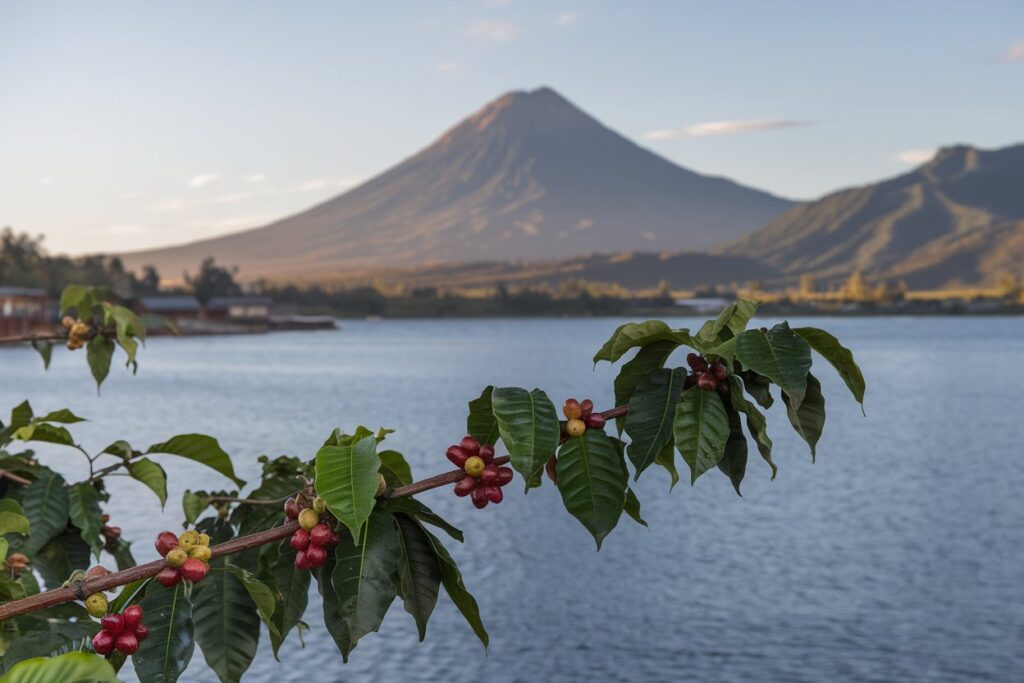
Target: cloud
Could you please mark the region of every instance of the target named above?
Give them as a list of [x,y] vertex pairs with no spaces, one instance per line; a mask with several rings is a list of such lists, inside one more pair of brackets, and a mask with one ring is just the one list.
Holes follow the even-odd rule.
[[170,198],[161,201],[151,206],[150,210],[158,212],[177,211],[192,205],[193,203],[180,198]]
[[518,27],[512,22],[497,20],[478,20],[469,27],[469,33],[471,36],[492,42],[506,42],[515,38],[518,34]]
[[97,229],[96,232],[102,235],[112,235],[116,236],[144,234],[151,232],[152,227],[139,224],[116,224]]
[[574,25],[577,23],[578,17],[574,12],[562,12],[556,17],[555,22],[556,26],[561,27],[569,27]]
[[1004,61],[1011,62],[1024,62],[1024,42],[1020,42],[1013,45],[1008,49],[1007,49],[1003,55]]
[[193,188],[201,188],[219,179],[219,174],[213,173],[204,173],[193,176],[187,183],[188,187]]
[[307,181],[291,188],[291,192],[304,192],[315,191],[330,188],[339,188],[344,189],[352,187],[360,183],[362,178],[320,178]]
[[759,119],[705,122],[678,129],[669,129],[652,131],[644,135],[645,138],[651,140],[670,140],[688,137],[702,137],[714,135],[721,135],[734,134],[754,131],[796,127],[811,125],[808,121],[777,119]]
[[48,177],[42,177],[39,181],[41,186],[47,186],[51,184],[52,180]]
[[243,181],[251,183],[260,183],[264,182],[267,178],[265,174],[261,173],[253,173],[242,177]]
[[894,156],[894,159],[902,163],[916,165],[930,161],[934,156],[936,152],[936,148],[923,148],[921,149],[913,149],[901,151]]
[[453,73],[457,72],[461,70],[460,64],[456,62],[444,62],[436,65],[436,70],[440,72],[449,73]]

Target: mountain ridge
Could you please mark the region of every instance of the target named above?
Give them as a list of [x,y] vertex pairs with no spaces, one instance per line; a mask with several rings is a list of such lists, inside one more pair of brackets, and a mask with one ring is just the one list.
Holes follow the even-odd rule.
[[351,190],[265,226],[177,246],[121,254],[130,269],[153,263],[164,273],[193,269],[207,255],[240,267],[241,278],[304,276],[353,268],[398,267],[486,260],[550,260],[597,252],[704,250],[759,227],[793,205],[790,201],[722,178],[703,175],[678,166],[616,133],[547,86],[530,91],[514,91],[501,96],[445,131],[431,144]]

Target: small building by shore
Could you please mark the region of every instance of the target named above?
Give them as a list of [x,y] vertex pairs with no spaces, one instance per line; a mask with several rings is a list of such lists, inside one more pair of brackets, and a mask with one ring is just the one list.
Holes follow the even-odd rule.
[[54,312],[48,295],[44,290],[19,287],[0,287],[0,336],[9,336],[51,332],[55,324]]

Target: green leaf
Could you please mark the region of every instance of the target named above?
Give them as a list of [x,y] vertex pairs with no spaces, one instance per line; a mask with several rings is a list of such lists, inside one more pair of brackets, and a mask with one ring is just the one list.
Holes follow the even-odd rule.
[[136,363],[135,358],[138,346],[137,338],[144,340],[146,332],[145,326],[140,318],[131,310],[122,306],[104,303],[103,308],[108,319],[114,323],[118,343],[125,351],[128,357],[127,364],[131,365]]
[[68,522],[69,512],[69,498],[65,479],[51,470],[43,469],[36,480],[20,491],[19,495],[24,513],[30,524],[31,534],[25,542],[23,552],[30,555],[34,554],[51,540],[62,533]]
[[204,492],[193,492],[187,489],[183,495],[182,506],[186,522],[193,525],[199,517],[209,505],[209,496]]
[[194,651],[194,632],[193,609],[191,601],[186,593],[186,582],[180,582],[168,589],[156,582],[151,582],[143,599],[140,603],[150,632],[148,638],[140,644],[139,649],[133,657],[134,668],[140,680],[149,683],[175,683],[187,667]]
[[525,482],[524,489],[528,490],[534,477],[542,471],[545,464],[558,446],[560,427],[555,407],[546,394],[537,388],[531,391],[514,387],[495,388],[491,397],[493,413],[497,421],[502,441],[508,450],[513,468],[523,476]]
[[390,500],[387,507],[394,512],[401,512],[411,516],[422,522],[436,527],[444,531],[454,539],[461,543],[465,540],[462,531],[452,525],[418,500],[410,496]]
[[483,391],[480,397],[469,402],[469,413],[467,417],[467,433],[482,444],[495,444],[499,436],[498,422],[493,413],[492,406],[492,398],[493,386],[488,386]]
[[63,427],[42,423],[34,423],[19,428],[14,434],[14,438],[26,442],[30,441],[52,443],[69,446],[74,446],[75,442],[68,430]]
[[557,460],[557,485],[567,511],[579,520],[593,536],[599,551],[603,540],[616,525],[623,511],[628,475],[622,464],[621,458],[609,437],[601,430],[588,429],[582,436],[568,439],[560,448]]
[[384,476],[388,486],[392,488],[405,485],[412,483],[413,479],[410,467],[402,454],[393,450],[388,450],[378,453],[381,461],[380,473]]
[[[25,515],[22,507],[19,502],[11,498],[0,499],[0,538],[9,533],[17,533],[22,535],[26,535],[30,533],[30,521]],[[6,545],[5,552],[0,553],[0,561],[6,557]]]
[[745,470],[748,456],[747,442],[742,430],[739,414],[733,410],[728,410],[729,418],[730,432],[722,459],[718,464],[718,468],[729,478],[737,494],[741,496],[740,487],[745,474]]
[[794,408],[788,395],[783,392],[783,400],[787,408],[787,414],[792,425],[797,432],[809,445],[813,461],[816,455],[816,445],[822,433],[825,421],[825,400],[821,391],[820,382],[812,374],[808,372],[806,392],[804,399],[799,408]]
[[767,377],[789,394],[796,408],[802,402],[806,386],[806,378],[811,365],[810,345],[784,322],[773,327],[766,333],[759,330],[748,330],[738,335],[735,352],[736,357],[744,367]]
[[68,491],[69,503],[69,516],[73,525],[79,529],[82,540],[91,547],[94,554],[98,558],[103,549],[104,543],[101,537],[101,533],[103,525],[99,494],[94,486],[87,482],[81,482],[70,487]]
[[101,302],[103,294],[100,288],[83,285],[72,284],[65,287],[60,297],[60,316],[68,313],[71,309],[75,309],[79,318],[85,320],[91,319],[93,308]]
[[217,440],[210,436],[199,434],[183,434],[175,436],[164,442],[153,445],[147,450],[147,454],[169,454],[184,457],[204,465],[215,470],[231,480],[240,487],[244,487],[246,482],[236,477],[230,457],[220,446]]
[[729,435],[729,422],[725,407],[717,392],[694,388],[684,392],[681,400],[677,406],[674,424],[675,445],[691,469],[691,485],[705,472],[717,466],[724,454],[725,445]]
[[[350,652],[356,645],[355,641],[351,638],[348,627],[339,604],[339,599],[332,584],[332,576],[336,566],[335,553],[328,552],[326,563],[322,567],[313,570],[312,574],[316,577],[319,591],[322,597],[322,603],[324,624],[342,655],[343,661],[347,663]],[[301,639],[302,624],[300,621],[299,626]]]
[[666,341],[682,344],[692,345],[693,341],[687,329],[673,330],[664,322],[657,320],[651,320],[641,323],[627,323],[617,328],[611,337],[594,356],[593,360],[595,364],[603,360],[611,362],[615,362],[631,349],[637,347],[642,347],[655,342]]
[[627,487],[624,505],[624,510],[629,517],[642,526],[648,527],[648,523],[641,517],[640,503],[632,489]]
[[365,634],[377,631],[389,607],[399,593],[396,579],[401,562],[401,543],[393,517],[389,512],[375,510],[365,525],[360,545],[355,545],[350,538],[344,535],[335,551],[336,562],[331,580],[338,599],[338,606],[349,632],[351,640],[355,643]]
[[675,452],[674,444],[669,443],[656,455],[655,463],[667,471],[670,476],[670,492],[678,482],[680,478],[675,462]]
[[711,347],[718,345],[741,334],[755,314],[758,305],[755,301],[740,299],[728,305],[719,315],[715,321],[708,321],[696,335],[696,339],[704,346]]
[[88,544],[83,541],[78,530],[73,527],[67,527],[61,534],[54,537],[33,555],[33,568],[40,573],[48,589],[61,586],[71,575],[76,570],[83,570],[89,567],[91,560],[91,550]]
[[101,385],[108,375],[111,361],[115,346],[111,340],[102,334],[98,334],[87,342],[87,361],[93,376],[96,382],[98,391]]
[[641,381],[629,402],[629,411],[625,419],[624,432],[632,439],[626,450],[636,470],[634,478],[638,479],[641,473],[654,462],[659,452],[673,441],[673,423],[676,405],[680,399],[686,374],[683,368],[654,370]]
[[754,438],[761,456],[771,467],[773,481],[777,474],[777,467],[772,459],[772,450],[773,444],[766,431],[767,423],[765,417],[755,406],[745,399],[743,392],[743,383],[736,375],[730,375],[730,391],[729,395],[731,403],[734,409],[745,414],[748,431]]
[[743,383],[741,386],[755,401],[758,405],[767,410],[775,403],[770,391],[771,380],[764,376],[752,371],[746,371],[742,373]]
[[413,616],[417,626],[420,642],[425,638],[427,623],[437,602],[441,580],[441,573],[437,558],[426,532],[416,520],[403,514],[396,514],[394,518],[398,526],[401,549],[401,557],[398,586],[406,611]]
[[48,370],[52,357],[52,351],[55,344],[51,341],[46,341],[32,340],[31,343],[32,348],[38,352],[44,363],[44,370]]
[[373,437],[368,436],[352,443],[339,446],[324,446],[316,453],[316,489],[334,516],[348,528],[353,538],[360,538],[362,529],[374,506],[381,460],[376,451],[377,440]]
[[250,572],[242,568],[231,565],[226,565],[223,570],[232,574],[239,579],[256,606],[259,616],[270,628],[274,628],[272,617],[276,608],[274,593],[267,585]]
[[118,679],[112,666],[104,658],[94,654],[83,652],[71,652],[52,658],[38,657],[25,660],[16,665],[0,679],[0,683],[95,683],[117,683]]
[[489,635],[481,619],[477,602],[470,592],[465,587],[461,573],[450,554],[437,537],[424,529],[425,534],[430,542],[438,561],[438,565],[441,571],[441,580],[446,592],[484,646],[485,651],[489,643]]
[[[671,341],[661,341],[652,343],[642,347],[632,359],[624,363],[614,381],[615,406],[623,406],[628,404],[641,381],[655,370],[662,368],[669,357],[679,346],[679,342]],[[616,418],[620,434],[624,429],[625,418]]]
[[278,557],[273,574],[276,591],[275,597],[276,601],[273,617],[275,629],[270,632],[272,648],[276,659],[281,645],[289,633],[301,620],[307,606],[311,573],[307,570],[297,569],[294,564],[297,553],[286,538],[278,548]]
[[238,575],[221,568],[215,568],[195,587],[192,598],[194,605],[195,640],[202,650],[206,663],[216,674],[222,683],[239,681],[252,662],[257,650],[260,630],[260,619],[256,605]]
[[811,347],[825,358],[837,371],[850,390],[854,397],[863,407],[863,403],[866,387],[864,378],[860,369],[855,362],[851,351],[841,345],[837,338],[826,331],[813,327],[794,328],[794,332],[804,339]]
[[65,408],[50,412],[44,416],[35,419],[39,422],[54,422],[66,424],[71,424],[87,420],[74,414],[71,410]]
[[122,458],[126,460],[132,458],[135,454],[134,450],[128,442],[124,440],[118,440],[107,446],[101,453],[111,454]]
[[137,598],[142,595],[148,585],[153,579],[147,578],[138,579],[122,586],[121,591],[115,599],[109,602],[109,611],[112,613],[120,613],[130,604],[137,601]]
[[165,506],[167,495],[167,478],[164,469],[158,464],[147,458],[141,458],[130,462],[126,466],[131,477],[143,484],[155,493],[161,503],[161,509]]

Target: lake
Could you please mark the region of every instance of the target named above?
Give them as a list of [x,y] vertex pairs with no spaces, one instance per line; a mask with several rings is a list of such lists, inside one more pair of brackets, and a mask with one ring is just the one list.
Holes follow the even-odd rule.
[[[488,656],[444,595],[420,644],[411,618],[396,601],[381,630],[362,639],[346,667],[323,627],[317,599],[311,602],[304,651],[293,633],[275,664],[265,638],[245,681],[424,680],[467,681],[1024,681],[1024,318],[847,318],[801,321],[831,329],[855,354],[868,381],[865,416],[825,361],[815,360],[830,415],[814,463],[777,404],[768,414],[779,478],[752,452],[741,499],[722,475],[709,472],[693,489],[683,481],[669,495],[667,474],[652,467],[636,486],[650,530],[624,519],[596,554],[591,536],[565,512],[551,483],[523,497],[518,479],[507,489],[505,503],[478,511],[445,488],[420,497],[466,532],[466,544],[450,544],[492,636]],[[151,340],[134,378],[116,362],[99,398],[80,354],[57,351],[49,373],[30,349],[2,349],[1,411],[28,397],[38,413],[66,406],[90,420],[71,430],[90,451],[122,438],[141,448],[177,433],[197,431],[218,437],[244,478],[255,481],[259,454],[311,456],[334,426],[396,427],[386,444],[405,453],[418,479],[450,468],[443,451],[465,433],[466,403],[488,384],[542,387],[559,406],[564,397],[592,398],[599,408],[611,407],[614,370],[605,364],[592,371],[591,357],[620,320],[526,320],[347,321],[339,332]],[[167,455],[170,499],[163,515],[151,491],[127,479],[112,479],[111,523],[122,526],[141,562],[157,558],[151,541],[160,529],[180,529],[182,491],[227,485],[213,472]],[[76,452],[51,448],[42,459],[72,477],[85,471]],[[198,649],[184,681],[214,681]]]

